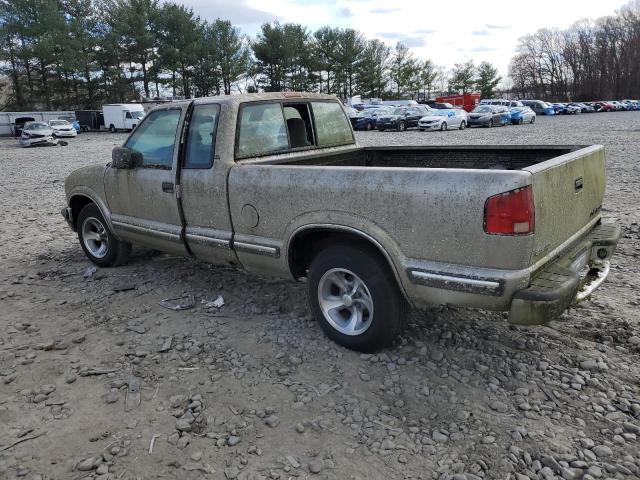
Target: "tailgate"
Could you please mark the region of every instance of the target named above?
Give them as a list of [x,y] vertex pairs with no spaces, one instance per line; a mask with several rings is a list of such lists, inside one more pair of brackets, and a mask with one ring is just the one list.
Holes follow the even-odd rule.
[[582,148],[524,169],[533,175],[532,180],[535,208],[535,224],[534,247],[530,264],[535,264],[599,217],[605,190],[605,166],[604,147],[597,145]]

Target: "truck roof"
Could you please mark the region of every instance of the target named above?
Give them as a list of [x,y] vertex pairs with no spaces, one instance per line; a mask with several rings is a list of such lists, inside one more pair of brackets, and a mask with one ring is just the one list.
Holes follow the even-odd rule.
[[172,105],[185,105],[194,102],[195,104],[208,103],[216,103],[232,105],[237,105],[241,103],[270,100],[288,100],[292,101],[299,100],[339,100],[335,95],[301,92],[264,92],[262,93],[256,93],[229,95],[225,95],[206,97],[201,97],[193,99],[187,99],[183,101],[172,102],[161,105],[154,108],[166,108]]

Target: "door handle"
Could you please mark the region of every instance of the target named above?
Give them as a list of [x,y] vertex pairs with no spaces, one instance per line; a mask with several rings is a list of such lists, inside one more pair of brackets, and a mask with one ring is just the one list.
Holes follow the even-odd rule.
[[174,191],[174,184],[171,182],[162,182],[162,191],[166,193],[173,193]]

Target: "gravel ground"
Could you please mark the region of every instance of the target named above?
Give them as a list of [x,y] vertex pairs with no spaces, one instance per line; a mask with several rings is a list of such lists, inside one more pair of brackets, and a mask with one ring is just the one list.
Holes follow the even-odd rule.
[[[326,339],[307,313],[303,286],[272,279],[260,279],[192,260],[136,249],[131,264],[117,269],[98,269],[95,273],[58,213],[64,202],[63,180],[74,168],[110,159],[110,151],[125,135],[83,134],[64,147],[20,149],[13,138],[0,140],[0,225],[0,478],[57,479],[99,478],[104,479],[306,479],[571,479],[640,478],[640,298],[637,287],[640,276],[639,190],[640,111],[539,119],[534,125],[446,132],[358,133],[361,144],[604,144],[607,148],[608,188],[603,216],[625,228],[611,275],[592,300],[545,327],[519,328],[507,326],[504,315],[449,307],[414,315],[396,347],[367,356],[340,348]],[[194,293],[197,304],[193,310],[173,313],[157,305],[162,298]],[[218,310],[205,304],[222,294],[225,305]]]

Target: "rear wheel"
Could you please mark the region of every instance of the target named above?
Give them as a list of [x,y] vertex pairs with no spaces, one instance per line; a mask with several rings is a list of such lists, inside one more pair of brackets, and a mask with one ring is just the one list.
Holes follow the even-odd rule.
[[464,130],[466,127],[466,123],[463,119],[463,121],[461,121],[459,128],[460,130]]
[[490,119],[489,124],[488,122],[488,126],[489,128],[493,127],[493,119]]
[[124,264],[128,259],[131,248],[131,244],[127,242],[122,242],[115,238],[109,229],[106,222],[99,209],[96,205],[91,203],[82,208],[78,216],[77,223],[77,231],[80,244],[87,257],[95,264],[102,267],[111,267]]
[[401,121],[398,123],[397,130],[402,132],[405,131],[406,131],[406,123],[403,121]]
[[446,122],[442,122],[440,129],[442,131],[446,131],[448,128],[448,126]]
[[536,118],[537,117],[533,116],[530,122],[530,124],[536,123],[535,122]]
[[116,133],[117,130],[113,124],[111,124],[109,128],[110,132],[112,133]]
[[383,258],[374,250],[365,246],[361,247],[343,244],[337,244],[326,248],[314,258],[309,269],[308,296],[311,311],[327,336],[344,347],[361,351],[373,351],[390,344],[403,327],[406,304],[393,275]]

